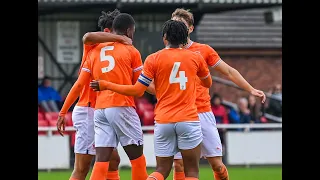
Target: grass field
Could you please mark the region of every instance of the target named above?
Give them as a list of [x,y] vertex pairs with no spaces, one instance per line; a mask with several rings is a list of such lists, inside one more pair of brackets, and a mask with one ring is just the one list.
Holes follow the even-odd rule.
[[[249,168],[241,167],[228,167],[230,178],[232,180],[282,180],[282,168],[280,167],[253,167]],[[68,180],[69,177],[71,173],[71,171],[60,171],[58,172],[38,172],[38,180]],[[208,167],[201,167],[200,172],[200,180],[213,180],[213,175],[212,170]],[[131,180],[130,169],[122,169],[121,168],[120,173],[121,180]],[[172,180],[172,172],[168,178],[166,179],[171,180]],[[150,173],[155,169],[149,169],[148,172]],[[89,177],[86,179],[89,180]]]

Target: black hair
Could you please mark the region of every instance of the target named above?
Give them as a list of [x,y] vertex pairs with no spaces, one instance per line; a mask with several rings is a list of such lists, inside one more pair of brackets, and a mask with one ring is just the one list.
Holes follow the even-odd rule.
[[180,21],[170,20],[169,20],[164,23],[162,31],[162,36],[163,38],[165,34],[166,35],[166,39],[171,45],[175,45],[177,46],[183,44],[181,45],[185,45],[187,43],[188,35],[188,29],[184,23]]
[[211,104],[214,104],[214,100],[217,99],[219,99],[221,102],[222,104],[222,100],[223,101],[221,96],[219,94],[215,93],[212,97],[211,100]]
[[117,9],[115,9],[115,10],[111,12],[112,11],[107,12],[107,13],[103,11],[100,13],[102,14],[99,18],[98,22],[98,26],[102,32],[105,28],[107,28],[111,30],[113,22],[116,16],[120,14],[120,11]]
[[130,14],[124,13],[119,13],[121,14],[117,15],[113,22],[112,28],[117,34],[126,35],[127,33],[127,29],[128,29],[134,25],[135,25],[135,23],[134,19]]

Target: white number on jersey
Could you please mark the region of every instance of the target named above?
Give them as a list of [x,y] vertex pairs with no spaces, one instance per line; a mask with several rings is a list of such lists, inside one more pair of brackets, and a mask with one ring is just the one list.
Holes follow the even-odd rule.
[[115,66],[115,61],[113,57],[109,55],[106,55],[106,51],[110,51],[114,49],[114,46],[105,46],[107,47],[103,47],[100,52],[100,60],[101,62],[106,61],[110,62],[108,63],[110,64],[106,67],[101,68],[103,74],[104,73],[111,71]]
[[[172,69],[171,74],[170,72],[169,83],[171,84],[175,83],[179,83],[180,85],[180,90],[185,90],[186,88],[186,82],[188,82],[188,78],[185,75],[185,71],[180,71],[179,70],[179,69],[181,62],[175,62]],[[179,71],[179,77],[177,77],[178,71]]]

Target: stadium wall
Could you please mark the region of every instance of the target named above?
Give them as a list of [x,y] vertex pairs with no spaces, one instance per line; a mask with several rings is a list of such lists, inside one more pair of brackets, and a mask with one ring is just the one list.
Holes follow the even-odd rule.
[[[257,88],[265,91],[269,91],[276,83],[282,83],[282,57],[266,56],[261,57],[255,56],[241,56],[241,55],[230,57],[221,53],[219,54],[225,62],[239,71],[253,86]],[[233,102],[237,102],[237,98],[244,96],[248,96],[247,92],[239,90],[235,88],[231,88],[222,84],[214,83],[213,86],[213,90],[221,95],[225,100]],[[224,78],[224,76],[216,72],[212,75]]]

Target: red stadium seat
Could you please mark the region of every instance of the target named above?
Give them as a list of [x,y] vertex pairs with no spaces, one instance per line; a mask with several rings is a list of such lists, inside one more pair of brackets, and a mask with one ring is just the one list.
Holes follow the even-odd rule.
[[153,104],[152,104],[148,102],[140,102],[136,104],[137,109],[136,110],[140,118],[143,118],[143,115],[145,111],[149,111],[152,110],[153,112],[154,108]]
[[72,114],[73,113],[69,112],[65,115],[66,122],[66,126],[73,126],[72,118]]
[[143,117],[144,117],[143,121],[143,125],[146,126],[150,126],[154,125],[154,119],[155,115],[153,110],[147,110],[149,111],[144,111]]
[[42,110],[44,109],[39,106],[38,107],[38,112],[44,113],[46,111]]
[[[69,112],[65,115],[66,123],[66,127],[72,127],[73,125],[72,118],[72,114],[73,113]],[[72,135],[73,132],[71,131],[66,131],[65,134]]]
[[[41,119],[38,119],[38,127],[48,127],[48,121],[47,121],[43,119],[39,120]],[[45,131],[38,131],[38,135],[45,135],[48,133]]]
[[43,113],[39,112],[38,113],[38,121],[41,120],[45,120],[45,117]]
[[138,103],[148,103],[148,100],[146,98],[142,97],[138,98],[135,98],[135,102]]
[[[57,123],[58,116],[55,115],[57,114],[50,113],[46,113],[46,117],[49,123],[49,126],[52,127],[56,127],[56,123]],[[57,131],[53,131],[53,135],[56,135],[60,133]]]
[[59,115],[59,113],[57,112],[46,112],[45,114],[45,118],[50,121],[51,120],[57,120]]
[[[154,111],[152,110],[146,110],[148,111],[144,111],[143,115],[143,119],[142,120],[143,126],[153,126],[154,124],[154,116],[155,118]],[[146,133],[152,133],[155,131],[151,130],[150,131],[146,131]]]

